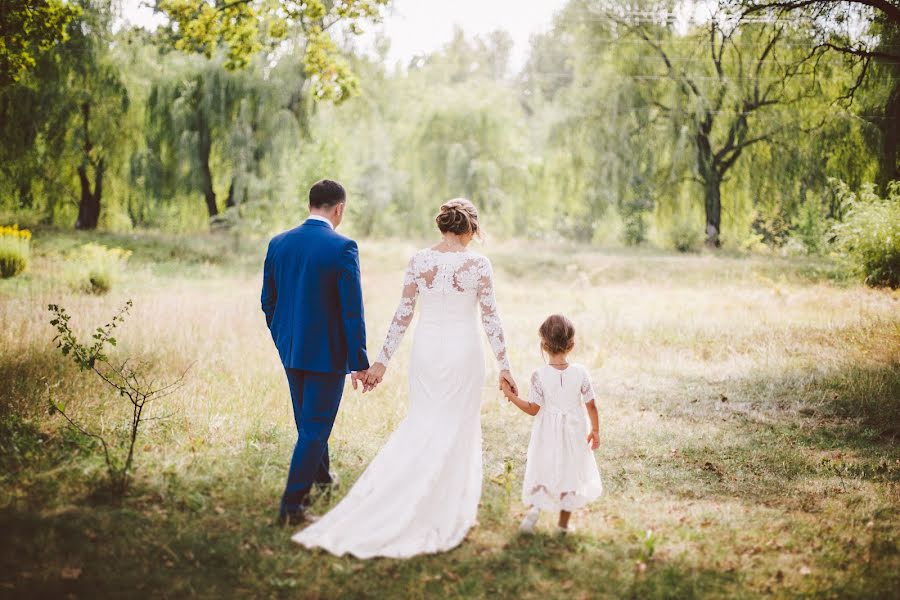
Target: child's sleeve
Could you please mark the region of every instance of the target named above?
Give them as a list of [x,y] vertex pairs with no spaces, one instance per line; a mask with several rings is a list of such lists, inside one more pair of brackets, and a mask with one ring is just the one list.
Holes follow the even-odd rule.
[[528,399],[530,403],[543,407],[544,405],[544,391],[541,384],[539,375],[536,370],[531,377],[531,385]]
[[582,368],[583,380],[581,386],[581,393],[584,403],[587,403],[596,399],[595,392],[588,372],[586,368]]

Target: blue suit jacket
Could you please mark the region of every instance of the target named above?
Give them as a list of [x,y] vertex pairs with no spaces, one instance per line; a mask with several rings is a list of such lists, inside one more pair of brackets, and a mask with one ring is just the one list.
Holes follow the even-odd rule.
[[326,373],[343,373],[368,369],[369,364],[366,352],[366,341],[358,249],[356,242],[337,233],[326,223],[311,218],[300,226],[278,235],[270,241],[265,261],[261,303],[271,333],[284,367]]

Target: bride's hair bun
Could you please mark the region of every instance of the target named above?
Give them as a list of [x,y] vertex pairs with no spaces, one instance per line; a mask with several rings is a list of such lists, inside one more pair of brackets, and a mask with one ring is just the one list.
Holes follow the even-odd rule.
[[559,354],[571,351],[574,346],[575,339],[575,328],[571,321],[563,315],[555,314],[548,317],[539,328],[539,332],[542,348],[550,354]]
[[473,203],[467,199],[463,198],[457,198],[446,202],[441,206],[438,214],[435,219],[438,229],[443,233],[453,233],[457,235],[463,235],[468,233],[479,234],[480,230],[478,222],[478,212]]

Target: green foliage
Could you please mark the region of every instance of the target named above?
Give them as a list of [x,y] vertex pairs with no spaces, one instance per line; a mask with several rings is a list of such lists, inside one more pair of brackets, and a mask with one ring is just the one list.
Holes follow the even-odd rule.
[[215,56],[217,47],[224,44],[227,55],[225,66],[229,69],[245,68],[262,49],[291,37],[298,29],[305,39],[303,44],[305,72],[312,84],[312,96],[318,100],[342,102],[358,90],[358,81],[327,31],[340,22],[350,34],[360,34],[364,23],[378,20],[389,0],[344,0],[332,3],[315,0],[300,2],[293,0],[248,0],[239,2],[196,0],[162,0],[157,4],[160,10],[169,16],[173,26],[170,33],[176,48],[184,51],[201,53],[208,58]]
[[[668,245],[685,206],[704,233],[703,209],[720,192],[720,236],[729,247],[784,253],[822,253],[822,233],[843,216],[842,207],[828,192],[828,177],[840,177],[854,189],[877,176],[880,138],[862,115],[876,117],[894,83],[890,76],[876,86],[869,77],[849,108],[833,102],[857,80],[840,57],[827,53],[808,63],[818,39],[800,25],[746,21],[725,33],[727,19],[675,29],[639,18],[623,26],[598,11],[610,3],[572,0],[532,42],[527,61],[520,73],[510,72],[511,39],[502,31],[470,37],[459,29],[446,46],[401,68],[385,65],[387,40],[376,39],[378,57],[363,56],[329,37],[336,29],[357,33],[362,24],[379,19],[385,2],[323,2],[172,0],[160,4],[173,26],[154,35],[136,29],[112,33],[113,7],[104,0],[78,0],[79,11],[57,53],[43,53],[19,82],[0,91],[0,214],[21,222],[93,226],[68,199],[97,201],[97,227],[122,232],[140,226],[187,234],[208,228],[233,234],[236,251],[243,240],[294,224],[305,214],[305,194],[311,182],[326,175],[344,181],[351,195],[347,225],[354,235],[420,236],[433,230],[434,207],[451,196],[469,196],[481,208],[488,234],[596,243]],[[866,34],[876,37],[881,30],[873,21]],[[698,156],[707,141],[713,156]],[[720,48],[718,65],[709,49]]]
[[57,44],[67,39],[66,27],[71,20],[80,13],[78,7],[61,0],[4,0],[3,9],[0,13],[0,89],[21,80],[26,72],[34,68],[40,55],[50,50]]
[[800,242],[807,253],[812,254],[818,254],[824,251],[828,242],[828,236],[831,225],[824,211],[821,203],[818,199],[810,197],[800,205],[798,212],[792,222],[792,231],[791,238]]
[[11,278],[23,272],[27,265],[27,260],[25,256],[18,251],[5,248],[0,248],[0,277],[5,278]]
[[131,254],[131,251],[91,242],[80,246],[67,253],[66,260],[66,277],[69,283],[73,288],[89,293],[101,295],[109,292],[116,280],[123,271]]
[[148,402],[166,397],[181,387],[184,375],[173,383],[159,386],[150,375],[146,364],[127,359],[115,365],[107,354],[107,348],[116,346],[115,330],[120,326],[134,303],[129,299],[122,309],[106,324],[95,329],[90,344],[80,343],[70,324],[71,317],[63,307],[52,303],[47,307],[53,317],[49,324],[58,331],[53,340],[63,356],[68,357],[82,371],[91,371],[114,391],[116,397],[129,400],[131,412],[129,423],[124,430],[124,435],[116,435],[116,430],[109,432],[100,425],[92,427],[75,418],[65,402],[49,398],[49,413],[61,415],[72,428],[83,435],[97,440],[103,451],[110,491],[116,498],[126,494],[133,471],[134,452],[141,424],[145,419],[144,409]]
[[878,197],[872,184],[864,185],[859,192],[852,192],[843,182],[836,182],[839,193],[844,199],[847,210],[844,220],[833,227],[837,247],[845,256],[852,271],[864,278],[866,283],[872,286],[900,287],[900,182],[891,183],[884,198]]
[[673,247],[680,252],[685,253],[698,251],[702,245],[703,241],[703,236],[696,222],[686,219],[682,217],[675,220],[670,227],[668,231],[669,240]]
[[19,229],[17,225],[9,227],[0,226],[0,278],[11,278],[23,272],[27,266],[30,250],[31,231],[24,229]]

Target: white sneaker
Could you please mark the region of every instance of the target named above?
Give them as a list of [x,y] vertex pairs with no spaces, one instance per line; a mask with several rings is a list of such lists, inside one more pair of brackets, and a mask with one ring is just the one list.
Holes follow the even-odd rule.
[[520,532],[528,534],[533,533],[536,524],[540,516],[540,510],[536,507],[532,507],[526,514],[521,523],[520,528]]

